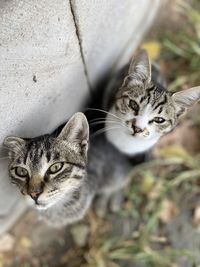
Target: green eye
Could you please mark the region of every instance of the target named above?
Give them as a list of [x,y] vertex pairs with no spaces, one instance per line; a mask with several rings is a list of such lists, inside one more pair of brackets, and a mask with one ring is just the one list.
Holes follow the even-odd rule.
[[159,123],[164,123],[166,120],[164,118],[160,117],[155,117],[153,120],[154,122]]
[[60,162],[56,163],[50,166],[49,170],[50,174],[54,174],[61,170],[63,167],[64,163]]
[[21,167],[16,167],[15,170],[15,174],[20,177],[27,177],[28,176],[28,172],[25,168]]

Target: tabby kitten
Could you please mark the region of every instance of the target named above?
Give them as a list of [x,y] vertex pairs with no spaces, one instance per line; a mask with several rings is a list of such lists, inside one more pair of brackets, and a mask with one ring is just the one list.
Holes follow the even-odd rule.
[[106,135],[108,140],[118,149],[127,155],[133,155],[147,151],[158,141],[160,137],[169,132],[176,126],[180,115],[189,107],[200,99],[200,87],[196,87],[172,94],[166,90],[163,80],[157,71],[156,76],[151,75],[151,67],[147,52],[143,50],[131,61],[128,71],[123,81],[120,85],[112,81],[112,84],[108,90],[114,92],[113,102],[105,108],[111,113],[106,116]]
[[9,149],[10,164],[9,162],[9,174],[11,178],[11,182],[17,186],[23,195],[30,196],[34,201],[35,206],[38,210],[41,216],[48,223],[56,227],[58,227],[73,223],[83,218],[91,203],[95,195],[104,196],[99,198],[97,205],[100,214],[105,211],[109,198],[113,195],[113,209],[116,209],[116,201],[115,192],[118,192],[126,183],[125,175],[127,175],[130,167],[125,158],[109,144],[106,146],[106,140],[100,136],[93,139],[90,150],[90,156],[88,160],[88,151],[89,129],[88,123],[84,114],[79,112],[77,113],[68,121],[58,135],[56,130],[53,134],[49,134],[34,138],[27,139],[16,137],[6,137],[3,144]]

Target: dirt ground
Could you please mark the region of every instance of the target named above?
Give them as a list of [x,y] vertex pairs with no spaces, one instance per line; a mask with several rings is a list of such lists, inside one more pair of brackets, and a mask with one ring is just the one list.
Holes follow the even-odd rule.
[[[163,138],[154,149],[153,153],[155,159],[163,161],[172,157],[185,161],[178,164],[169,164],[163,167],[150,166],[147,172],[138,170],[140,181],[132,179],[139,185],[140,194],[139,200],[135,198],[131,201],[130,192],[125,192],[126,199],[121,212],[117,214],[107,214],[106,219],[99,219],[91,210],[83,221],[68,228],[58,229],[51,228],[41,221],[35,211],[30,209],[22,216],[11,230],[0,238],[0,267],[69,267],[117,267],[121,266],[140,267],[149,266],[162,267],[200,267],[200,175],[198,176],[200,164],[199,158],[200,148],[200,128],[194,118],[199,118],[200,104],[197,104],[181,122],[175,130]],[[171,178],[172,172],[185,181],[182,172],[186,175],[189,171],[197,170],[197,180],[183,184],[168,193],[162,198],[162,208],[157,215],[155,226],[148,237],[149,243],[143,239],[139,238],[140,232],[151,220],[154,225],[154,209],[149,204],[155,205],[161,186],[165,185],[166,180]],[[185,22],[182,16],[178,16],[173,5],[169,7],[169,12],[163,10],[145,40],[158,40],[161,31],[173,28],[176,33]],[[162,250],[170,254],[170,260],[160,260],[158,256],[162,256]],[[140,202],[141,210],[136,214],[132,214],[136,206],[135,200]],[[162,177],[161,183],[156,177]],[[138,255],[134,259],[129,255]],[[150,257],[145,261],[140,259]],[[155,262],[151,259],[155,256]],[[118,239],[121,240],[118,246]],[[167,14],[171,14],[170,19]]]

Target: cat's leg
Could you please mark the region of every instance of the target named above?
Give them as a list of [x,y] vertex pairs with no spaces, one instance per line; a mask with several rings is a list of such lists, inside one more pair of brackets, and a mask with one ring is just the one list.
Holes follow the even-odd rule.
[[114,213],[119,211],[121,209],[123,202],[124,199],[123,192],[124,191],[121,190],[117,191],[111,196],[110,201],[109,207],[111,212],[115,212]]
[[94,208],[97,215],[101,218],[105,217],[107,210],[108,204],[110,197],[110,195],[106,194],[102,194],[97,196],[94,202]]

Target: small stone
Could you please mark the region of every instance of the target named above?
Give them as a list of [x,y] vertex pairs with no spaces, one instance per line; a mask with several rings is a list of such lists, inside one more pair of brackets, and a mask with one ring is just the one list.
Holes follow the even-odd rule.
[[30,239],[24,236],[23,237],[22,236],[19,242],[19,243],[21,247],[29,249],[32,245],[32,243]]
[[195,209],[194,211],[193,222],[194,225],[199,226],[200,224],[200,205],[198,205]]
[[162,203],[162,208],[160,214],[160,216],[159,216],[162,221],[162,222],[167,223],[172,220],[175,216],[177,216],[179,212],[178,208],[175,203],[167,199],[164,199]]
[[74,243],[80,247],[84,247],[87,243],[88,238],[90,230],[89,226],[84,224],[80,224],[72,226],[70,230]]
[[15,238],[10,234],[7,233],[3,235],[0,238],[0,252],[7,252],[12,250],[14,246],[15,240]]

